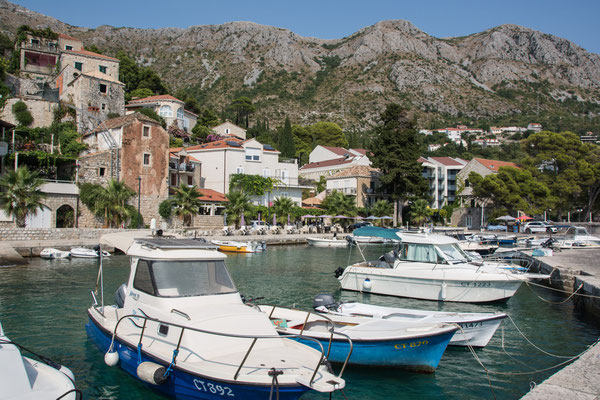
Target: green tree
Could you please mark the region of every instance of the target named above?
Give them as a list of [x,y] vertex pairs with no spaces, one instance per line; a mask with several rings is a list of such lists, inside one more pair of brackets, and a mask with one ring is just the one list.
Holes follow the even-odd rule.
[[249,116],[255,113],[256,109],[252,103],[251,99],[247,97],[241,96],[232,101],[232,102],[228,108],[228,110],[235,113],[235,123],[240,126],[244,124],[247,129],[249,126]]
[[104,186],[97,184],[85,183],[80,186],[80,198],[83,204],[87,206],[90,211],[98,217],[103,219],[106,226],[113,228],[119,227],[133,216],[137,211],[132,205],[128,204],[131,199],[136,196],[136,192],[123,182],[112,179]]
[[250,201],[250,199],[246,193],[239,191],[235,190],[231,190],[226,196],[228,200],[226,208],[228,223],[234,223],[236,227],[239,227],[240,220],[242,214],[248,213],[252,208]]
[[[428,190],[428,183],[422,176],[422,166],[417,161],[421,152],[418,133],[414,121],[408,119],[402,107],[397,104],[389,104],[381,115],[381,124],[374,129],[373,136],[370,147],[372,165],[382,171],[381,181],[383,188],[389,191],[400,206],[405,199],[425,197]],[[393,218],[396,224],[396,212]]]
[[292,158],[295,156],[296,152],[295,146],[293,138],[292,129],[290,121],[287,116],[285,122],[278,141],[278,149],[281,153],[281,156],[287,158]]
[[230,181],[229,190],[239,191],[249,195],[262,196],[267,192],[271,192],[274,186],[278,185],[280,181],[277,179],[269,177],[264,177],[259,175],[239,174],[232,174],[230,177]]
[[431,210],[429,206],[428,201],[424,199],[417,199],[411,204],[409,215],[413,223],[417,224],[419,226],[427,222],[431,214]]
[[347,148],[348,146],[348,142],[345,137],[341,128],[336,123],[330,122],[318,122],[308,127],[309,132],[314,145],[319,145],[340,147]]
[[185,186],[185,185],[176,188],[175,192],[171,199],[173,207],[173,211],[176,216],[181,217],[185,226],[191,226],[193,216],[198,214],[203,201],[199,200],[199,193],[197,188],[195,185],[191,186]]
[[15,171],[10,171],[0,178],[0,208],[10,216],[13,216],[17,227],[25,228],[27,215],[31,214],[35,215],[39,209],[43,207],[42,200],[47,195],[39,189],[44,182],[36,172],[31,173],[27,167],[20,167]]
[[30,126],[33,122],[33,117],[28,109],[27,105],[23,101],[19,101],[14,103],[12,107],[12,112],[18,122],[19,126],[24,127]]
[[160,123],[164,130],[165,128],[166,130],[166,122],[163,117],[159,116],[153,109],[145,107],[140,108],[136,111],[151,118],[155,120]]
[[293,214],[294,208],[296,207],[294,203],[291,198],[281,196],[276,198],[274,202],[273,201],[272,211],[276,213],[277,217],[277,221],[281,223],[282,225],[286,225],[288,216],[289,215]]
[[130,92],[131,99],[136,98],[144,98],[154,96],[154,92],[151,89],[147,88],[139,88]]
[[333,191],[322,201],[321,207],[325,209],[327,213],[333,216],[337,215],[354,216],[357,214],[357,210],[354,197],[349,195],[345,195],[341,192],[337,191]]
[[216,112],[213,110],[209,108],[204,108],[206,109],[203,109],[201,114],[198,116],[197,123],[206,127],[211,128],[220,124],[221,122]]

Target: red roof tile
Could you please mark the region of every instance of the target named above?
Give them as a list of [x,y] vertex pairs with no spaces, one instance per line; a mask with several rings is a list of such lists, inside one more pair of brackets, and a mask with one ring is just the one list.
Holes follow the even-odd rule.
[[335,159],[329,160],[328,160],[306,164],[299,169],[303,170],[315,168],[331,166],[346,164],[353,162],[355,160],[352,158],[348,158],[343,157]]
[[226,142],[233,142],[237,143],[241,145],[245,141],[232,137],[228,137],[228,138],[208,143],[193,146],[186,148],[187,151],[198,150],[223,149],[221,148],[234,148],[243,149],[243,148],[231,145]]
[[367,154],[367,150],[365,149],[358,148],[356,149],[350,149],[352,150],[359,153],[363,155],[366,155]]
[[510,167],[519,168],[515,163],[497,160],[492,160],[480,158],[474,158],[474,159],[492,171],[497,172],[500,167]]
[[139,99],[132,100],[128,103],[130,104],[135,103],[141,103],[152,102],[161,100],[165,100],[176,101],[182,103],[184,102],[172,96],[167,94],[168,95],[159,95],[151,96]]
[[228,202],[228,199],[221,193],[211,189],[198,189],[199,194],[201,195],[197,198],[202,201],[215,202]]
[[467,164],[465,163],[461,163],[450,157],[432,157],[430,158],[444,165],[449,166],[461,166]]
[[325,146],[321,146],[324,148],[332,152],[341,156],[342,156],[349,153],[349,151],[341,147]]
[[81,42],[81,40],[72,36],[62,33],[60,33],[58,34],[59,38],[63,38],[63,39],[79,41]]
[[66,52],[78,54],[86,56],[91,56],[95,57],[102,58],[118,62],[120,62],[120,60],[119,59],[100,54],[85,50],[62,50]]

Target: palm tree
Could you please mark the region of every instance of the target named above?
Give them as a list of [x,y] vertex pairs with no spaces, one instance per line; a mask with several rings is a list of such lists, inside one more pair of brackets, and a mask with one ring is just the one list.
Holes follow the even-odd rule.
[[428,201],[424,199],[419,199],[412,203],[410,212],[410,216],[412,220],[415,224],[420,225],[424,223],[428,220],[431,211],[429,207]]
[[240,191],[230,191],[226,196],[229,201],[226,207],[226,211],[228,215],[228,219],[234,223],[236,227],[240,227],[239,226],[240,219],[242,214],[247,212],[251,210],[250,197],[249,199],[248,195]]
[[37,172],[30,172],[27,167],[23,166],[7,173],[0,180],[0,186],[3,190],[0,194],[0,206],[9,216],[13,216],[17,227],[25,228],[26,224],[26,216],[30,214],[36,215],[38,209],[43,207],[41,200],[47,195],[39,189],[44,182],[38,175]]
[[191,226],[193,216],[198,214],[203,201],[198,198],[200,195],[195,185],[191,186],[181,186],[177,188],[171,200],[174,210],[175,215],[181,217],[185,226]]
[[284,226],[287,222],[287,216],[293,212],[295,205],[291,198],[287,197],[279,196],[281,197],[276,198],[274,202],[272,207],[273,211],[277,214],[279,222],[281,222]]
[[393,204],[386,200],[378,200],[378,201],[374,203],[371,209],[372,215],[379,217],[389,216],[394,213],[393,212]]
[[357,212],[357,209],[355,204],[355,200],[353,196],[345,195],[342,192],[334,191],[326,197],[322,203],[322,207],[326,209],[328,214],[335,215],[355,216]]
[[80,186],[80,198],[83,204],[87,206],[97,217],[104,219],[105,226],[113,228],[118,227],[124,222],[128,220],[136,212],[135,208],[127,203],[137,194],[134,190],[127,186],[124,182],[111,179],[108,183],[106,187],[96,184],[85,183]]

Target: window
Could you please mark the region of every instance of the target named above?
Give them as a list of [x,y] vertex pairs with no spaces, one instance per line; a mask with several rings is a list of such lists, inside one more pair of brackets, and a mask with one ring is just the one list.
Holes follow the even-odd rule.
[[225,129],[225,134],[229,134],[230,133],[230,129],[228,128]]
[[106,109],[106,104],[104,103],[101,104],[101,109],[104,110]]
[[145,137],[149,138],[150,136],[150,127],[148,126],[143,126],[143,129],[142,136]]
[[65,45],[65,50],[69,51],[73,50],[73,47],[70,45]]
[[100,91],[100,93],[102,93],[106,94],[107,92],[107,85],[105,84],[101,84],[99,85]]
[[188,176],[187,178],[188,184],[188,186],[192,186],[193,184],[193,178],[192,176]]
[[182,119],[183,121],[184,115],[184,109],[182,108],[178,108],[177,111],[177,117],[178,119]]
[[140,260],[137,266],[133,284],[134,288],[148,294],[155,295],[155,291],[149,266],[148,261],[144,260]]
[[161,106],[159,110],[159,115],[163,117],[172,117],[173,115],[172,109],[170,106],[166,105],[162,106]]
[[107,67],[105,66],[100,65],[99,67],[99,71],[102,73],[107,74]]
[[150,154],[146,153],[144,153],[143,156],[143,165],[145,166],[149,166],[150,164]]
[[288,183],[288,181],[289,175],[287,170],[282,170],[281,173],[281,179],[284,183]]
[[75,62],[74,65],[75,69],[78,69],[76,70],[82,71],[83,65],[83,63],[81,62]]
[[270,171],[267,167],[267,169],[263,169],[263,177],[270,177]]
[[172,175],[171,173],[171,183],[170,181],[171,186],[177,186],[177,175],[173,173]]
[[280,197],[289,197],[288,192],[281,192]]
[[236,174],[243,174],[244,172],[244,168],[242,166],[238,166],[236,169]]
[[99,170],[98,175],[101,176],[105,176],[106,168],[104,167],[100,167]]
[[401,250],[400,260],[409,261],[435,263],[438,261],[438,255],[435,249],[432,245],[423,244],[403,243]]
[[257,148],[246,148],[245,151],[245,157],[246,161],[260,161],[260,157],[261,149]]
[[31,38],[31,44],[38,44],[40,43],[38,39]]

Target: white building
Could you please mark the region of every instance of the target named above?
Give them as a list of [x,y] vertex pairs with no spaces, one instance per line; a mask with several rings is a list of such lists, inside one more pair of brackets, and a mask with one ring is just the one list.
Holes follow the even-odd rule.
[[302,177],[308,179],[319,180],[321,176],[331,176],[345,169],[360,165],[367,166],[372,165],[364,149],[346,149],[339,147],[323,146],[319,145],[309,154],[309,163],[302,166],[299,171]]
[[243,140],[232,137],[226,139],[186,148],[187,154],[202,162],[202,177],[204,184],[204,188],[213,190],[224,194],[228,193],[232,174],[258,175],[277,179],[279,183],[273,188],[272,192],[266,193],[262,196],[253,196],[253,202],[267,206],[280,196],[291,198],[300,207],[302,198],[302,189],[310,187],[300,185],[298,177],[298,166],[295,160],[291,162],[283,162],[279,161],[280,152],[269,145],[263,145],[255,139]]
[[421,157],[417,160],[423,165],[423,177],[429,180],[430,197],[433,199],[430,206],[435,209],[441,209],[444,205],[452,203],[455,199],[457,187],[456,177],[458,173],[468,162],[459,158],[443,157],[429,157],[427,158]]
[[542,129],[542,125],[539,123],[530,123],[529,125],[528,123],[527,130],[535,131],[534,132],[536,133],[541,131]]
[[228,121],[223,123],[212,128],[212,131],[216,134],[223,137],[233,136],[244,140],[246,139],[246,130]]
[[136,111],[142,108],[152,108],[159,116],[164,117],[167,127],[174,125],[187,132],[191,132],[196,124],[198,116],[190,111],[186,110],[184,102],[170,95],[159,95],[138,99],[133,99],[125,106],[127,115]]

